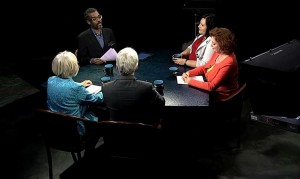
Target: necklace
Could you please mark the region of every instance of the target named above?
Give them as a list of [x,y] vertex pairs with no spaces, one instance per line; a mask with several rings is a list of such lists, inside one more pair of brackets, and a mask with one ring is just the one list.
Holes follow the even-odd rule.
[[215,62],[214,64],[210,66],[207,70],[207,72],[211,71],[216,64]]

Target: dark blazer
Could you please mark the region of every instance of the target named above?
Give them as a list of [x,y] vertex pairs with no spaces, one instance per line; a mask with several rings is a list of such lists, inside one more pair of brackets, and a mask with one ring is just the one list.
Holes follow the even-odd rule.
[[156,124],[160,121],[161,115],[162,110],[165,105],[165,101],[164,97],[159,94],[153,87],[151,83],[144,81],[138,80],[132,75],[128,76],[119,76],[119,78],[113,81],[104,84],[102,89],[104,101],[106,105],[110,112],[110,120],[119,120],[135,122],[141,122],[149,124]]
[[116,41],[112,29],[108,28],[102,28],[102,33],[104,40],[104,47],[102,48],[94,34],[92,30],[89,28],[78,35],[77,40],[78,45],[77,48],[77,57],[80,65],[85,65],[90,63],[90,59],[93,58],[99,58],[111,47],[116,49]]

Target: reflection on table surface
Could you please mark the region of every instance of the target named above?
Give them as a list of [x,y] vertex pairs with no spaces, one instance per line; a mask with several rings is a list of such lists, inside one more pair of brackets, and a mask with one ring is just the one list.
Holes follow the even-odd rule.
[[[205,91],[191,87],[187,85],[181,85],[177,84],[177,80],[175,76],[169,71],[169,67],[176,66],[171,59],[171,53],[167,51],[161,51],[154,53],[154,55],[143,61],[139,61],[139,65],[137,70],[135,73],[136,78],[140,80],[144,80],[152,83],[156,80],[164,80],[164,95],[166,102],[166,106],[209,106],[209,93]],[[105,76],[104,65],[89,65],[81,67],[78,75],[74,79],[75,81],[80,82],[84,80],[89,79],[96,85],[102,85],[100,78]],[[190,69],[189,67],[177,66],[179,70],[177,75],[182,75],[182,73]],[[114,74],[111,78],[112,80],[116,79],[119,75],[114,63],[112,63],[114,66]]]

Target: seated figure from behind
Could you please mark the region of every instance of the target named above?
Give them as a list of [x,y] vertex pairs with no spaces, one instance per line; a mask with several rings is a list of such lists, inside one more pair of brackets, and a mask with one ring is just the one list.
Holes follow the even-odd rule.
[[[183,80],[188,83],[188,85],[205,90],[210,91],[212,96],[211,99],[217,101],[225,98],[229,96],[237,90],[239,86],[238,81],[238,63],[234,52],[235,44],[235,38],[233,33],[229,29],[225,28],[218,28],[216,27],[209,32],[211,39],[211,47],[213,48],[214,52],[209,62],[202,66],[200,66],[188,71],[182,75]],[[197,75],[202,75],[207,80],[203,81],[204,82],[190,78]]]
[[165,100],[163,96],[158,93],[153,87],[152,83],[144,81],[138,80],[134,75],[135,71],[137,70],[139,61],[137,52],[133,48],[127,47],[119,51],[116,58],[116,67],[120,75],[119,75],[117,79],[104,84],[102,89],[104,97],[104,102],[109,110],[110,112],[110,120],[117,120],[135,122],[141,122],[154,125],[158,125],[160,121],[162,108],[163,108],[165,104]]
[[[91,105],[99,104],[103,102],[103,96],[102,92],[96,93],[98,94],[93,94],[87,91],[86,87],[91,85],[93,83],[89,80],[85,80],[81,83],[75,82],[72,78],[76,76],[79,70],[78,62],[76,56],[71,52],[67,51],[63,51],[56,55],[52,62],[52,70],[55,75],[48,78],[47,85],[47,103],[49,110],[56,112],[60,112],[78,117],[86,118],[86,119],[94,121],[98,121],[98,117],[90,110]],[[85,135],[86,133],[83,123],[78,122],[78,131],[80,135]],[[94,134],[95,138],[89,146],[91,147],[88,149],[93,150],[99,138],[99,134]]]
[[101,58],[103,54],[105,54],[110,48],[114,48],[116,51],[116,42],[114,34],[112,30],[113,29],[103,27],[102,20],[103,22],[103,17],[99,13],[97,9],[93,8],[88,8],[84,13],[84,18],[87,23],[90,27],[86,30],[80,33],[77,38],[77,55],[80,65],[93,64],[103,64],[104,62]]
[[173,54],[172,58],[175,64],[182,65],[186,65],[192,67],[196,67],[201,66],[207,63],[210,59],[212,54],[213,54],[213,50],[211,47],[211,36],[209,35],[209,31],[215,27],[215,14],[208,13],[210,14],[204,14],[202,17],[198,26],[199,30],[199,34],[189,46],[183,51],[179,54]]

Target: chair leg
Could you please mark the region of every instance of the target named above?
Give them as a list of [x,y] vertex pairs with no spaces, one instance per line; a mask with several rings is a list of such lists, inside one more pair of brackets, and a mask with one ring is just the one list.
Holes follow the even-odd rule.
[[78,160],[78,159],[75,154],[74,152],[71,152],[72,157],[74,162],[77,162]]
[[240,134],[238,134],[237,143],[237,148],[240,148]]
[[76,153],[75,152],[71,152],[71,153],[74,163],[79,162],[77,161],[81,159],[81,153],[80,152]]
[[240,130],[241,126],[240,128],[241,122],[241,117],[239,117],[237,124],[238,125],[237,128],[237,148],[240,148],[240,136],[241,130],[240,132],[241,128]]
[[81,153],[79,151],[77,154],[77,159],[80,160],[81,158]]
[[49,179],[53,179],[53,173],[52,162],[52,158],[51,151],[49,146],[46,146],[47,157],[48,161],[49,175]]

